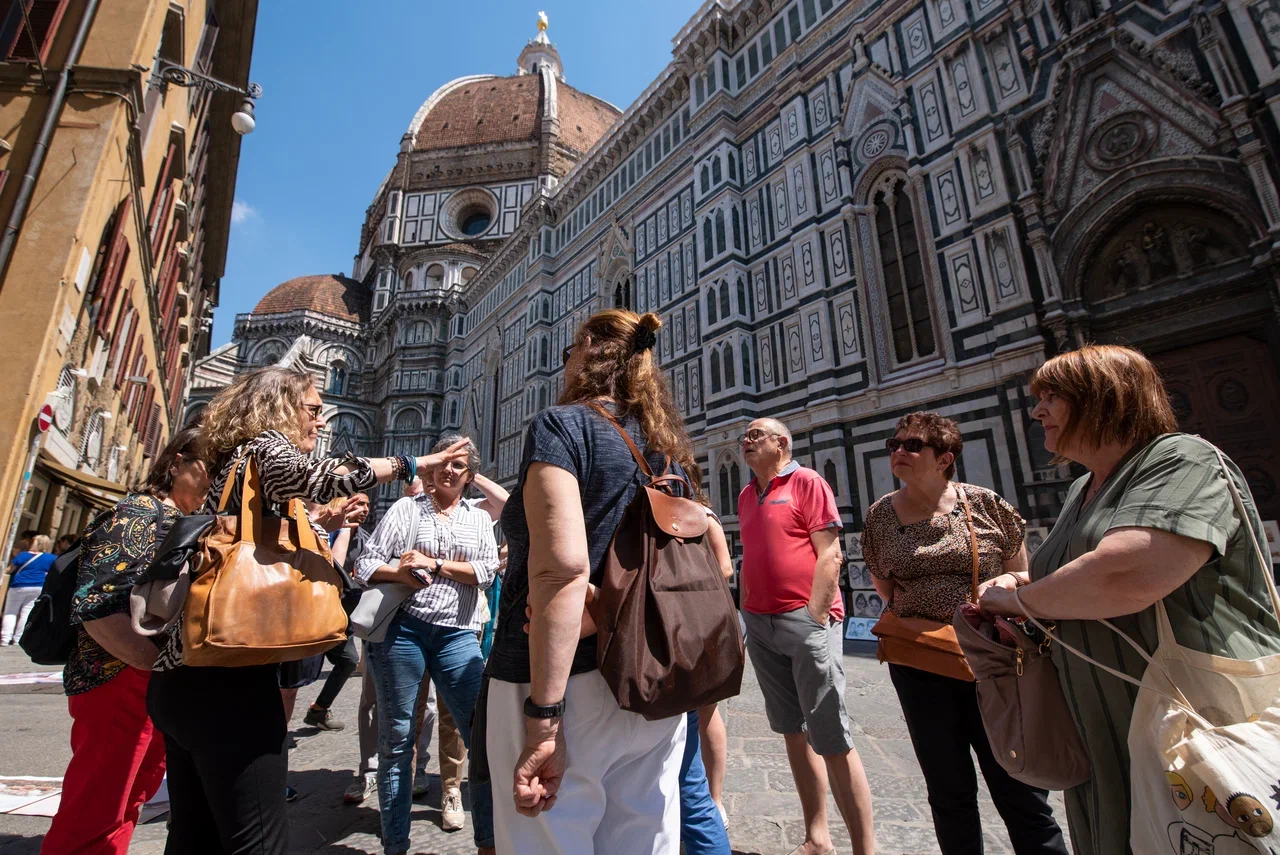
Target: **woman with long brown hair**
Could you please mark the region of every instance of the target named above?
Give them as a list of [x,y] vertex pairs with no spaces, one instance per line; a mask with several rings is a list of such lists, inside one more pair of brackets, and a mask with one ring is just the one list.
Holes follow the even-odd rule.
[[[165,851],[171,855],[202,853],[282,855],[289,849],[286,804],[287,752],[284,745],[286,725],[276,666],[198,667],[183,665],[178,620],[155,664],[148,692],[148,711],[165,738],[172,823]],[[242,373],[208,405],[201,426],[205,451],[215,475],[205,501],[205,513],[216,513],[224,484],[234,479],[226,513],[239,513],[244,469],[251,457],[257,468],[264,514],[287,518],[288,504],[294,497],[324,503],[397,478],[407,480],[466,454],[464,442],[426,457],[359,458],[350,456],[319,459],[311,456],[326,421],[321,415],[323,404],[310,373],[274,366]]]
[[[495,835],[499,851],[529,853],[607,852],[613,855],[675,851],[679,845],[678,779],[685,740],[685,716],[653,721],[620,709],[596,665],[596,636],[583,634],[583,613],[589,584],[600,584],[608,546],[629,502],[646,481],[622,437],[596,406],[604,408],[633,438],[657,472],[669,465],[699,492],[701,471],[652,349],[662,321],[655,315],[608,309],[589,318],[565,352],[565,390],[557,405],[536,415],[527,432],[518,485],[501,516],[509,547],[509,561],[489,668],[487,744],[495,794],[514,793],[494,800]],[[527,636],[524,630],[526,604],[532,611]]]

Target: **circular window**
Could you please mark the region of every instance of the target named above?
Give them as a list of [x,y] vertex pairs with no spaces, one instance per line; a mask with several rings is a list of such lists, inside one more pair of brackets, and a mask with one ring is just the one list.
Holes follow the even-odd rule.
[[461,232],[465,235],[475,237],[487,231],[491,223],[491,217],[488,211],[476,208],[463,212],[461,219]]
[[498,209],[497,201],[493,194],[484,188],[475,187],[462,190],[452,195],[444,204],[441,212],[440,223],[446,232],[456,239],[464,239],[479,238],[489,231],[496,218]]

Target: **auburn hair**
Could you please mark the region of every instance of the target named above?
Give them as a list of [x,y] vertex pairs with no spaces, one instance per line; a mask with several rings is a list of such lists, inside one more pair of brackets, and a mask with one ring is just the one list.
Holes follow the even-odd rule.
[[314,380],[310,374],[296,369],[269,366],[250,371],[235,377],[230,384],[215,396],[204,411],[200,426],[205,444],[206,459],[215,459],[230,452],[243,443],[269,430],[279,431],[297,446],[302,442],[299,425],[308,392],[314,389]]
[[[1113,345],[1090,345],[1053,357],[1037,370],[1031,379],[1031,393],[1037,397],[1044,393],[1054,393],[1070,404],[1067,422],[1060,427],[1059,448],[1074,444],[1095,450],[1107,441],[1117,441],[1126,446],[1143,446],[1162,434],[1177,431],[1177,423],[1162,379],[1155,365],[1137,349]],[[1059,453],[1057,463],[1066,461]]]
[[692,445],[651,346],[638,346],[637,336],[653,338],[663,325],[661,318],[653,313],[638,314],[621,308],[597,312],[584,323],[575,336],[573,348],[582,355],[581,368],[567,384],[558,402],[562,405],[587,403],[603,397],[616,401],[618,414],[623,417],[635,415],[639,421],[649,450],[668,456],[682,467],[697,497],[701,496],[702,472],[695,460]]

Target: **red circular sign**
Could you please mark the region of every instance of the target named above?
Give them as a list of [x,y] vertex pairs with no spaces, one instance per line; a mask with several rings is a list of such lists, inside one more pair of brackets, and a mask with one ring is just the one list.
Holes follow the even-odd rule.
[[37,422],[40,432],[46,432],[51,425],[54,417],[53,410],[50,404],[46,403],[42,407],[39,413]]

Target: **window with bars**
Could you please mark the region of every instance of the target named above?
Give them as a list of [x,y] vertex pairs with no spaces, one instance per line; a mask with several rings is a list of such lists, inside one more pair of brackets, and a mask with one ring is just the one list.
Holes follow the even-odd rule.
[[872,194],[877,250],[889,322],[893,356],[899,365],[936,354],[937,349],[930,301],[911,197],[907,185],[906,177],[899,173],[893,173],[881,180]]

